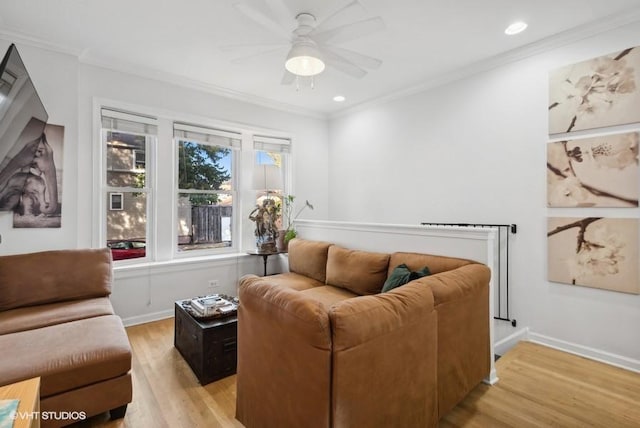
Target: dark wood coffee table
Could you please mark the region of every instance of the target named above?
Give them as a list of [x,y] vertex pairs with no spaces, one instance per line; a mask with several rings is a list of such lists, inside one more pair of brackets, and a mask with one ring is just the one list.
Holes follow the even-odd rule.
[[197,319],[184,309],[180,301],[175,301],[175,326],[174,345],[185,359],[202,385],[209,383],[236,373],[237,355],[237,314],[221,318]]

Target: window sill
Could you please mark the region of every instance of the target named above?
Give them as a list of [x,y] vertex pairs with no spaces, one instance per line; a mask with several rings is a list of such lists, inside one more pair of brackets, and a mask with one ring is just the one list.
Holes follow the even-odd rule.
[[114,276],[118,279],[145,276],[149,275],[201,269],[229,265],[237,265],[240,260],[250,256],[246,253],[227,253],[223,254],[194,257],[179,258],[163,261],[148,261],[122,265],[114,264]]

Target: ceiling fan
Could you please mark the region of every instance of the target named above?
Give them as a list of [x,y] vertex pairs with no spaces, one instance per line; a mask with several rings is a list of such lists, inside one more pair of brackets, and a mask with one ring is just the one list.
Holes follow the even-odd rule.
[[[254,53],[232,60],[233,63],[244,63],[264,55],[282,52],[285,69],[281,84],[290,84],[302,77],[312,77],[323,72],[327,65],[355,78],[362,78],[367,74],[367,70],[375,70],[381,66],[382,60],[334,45],[357,39],[385,28],[381,17],[374,17],[345,24],[335,24],[356,12],[362,13],[364,9],[359,0],[340,0],[332,2],[333,6],[322,12],[320,21],[311,13],[302,11],[295,14],[288,8],[284,0],[265,0],[273,18],[244,1],[234,5],[237,10],[284,41],[276,43],[242,44],[221,46],[223,50],[230,51],[251,49]],[[288,49],[288,55],[284,55]]]

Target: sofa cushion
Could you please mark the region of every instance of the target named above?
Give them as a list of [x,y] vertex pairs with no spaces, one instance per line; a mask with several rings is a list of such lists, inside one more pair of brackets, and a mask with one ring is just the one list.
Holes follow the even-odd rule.
[[0,312],[0,335],[39,328],[51,325],[104,315],[114,315],[113,309],[108,297],[101,297],[91,299],[75,300],[28,307],[18,308]]
[[442,272],[449,271],[471,263],[477,263],[470,260],[451,257],[405,252],[395,252],[390,255],[388,275],[390,275],[395,267],[403,263],[407,265],[410,270],[414,271],[423,268],[421,267],[427,266],[432,274],[436,274]]
[[290,241],[288,245],[289,271],[303,275],[314,279],[324,284],[326,280],[326,270],[328,249],[333,244],[325,242],[304,240],[297,238]]
[[365,295],[376,294],[380,292],[387,277],[387,272],[389,260],[388,254],[346,249],[335,245],[329,248],[327,264],[327,284],[345,288],[359,295]]
[[430,275],[430,269],[426,266],[419,270],[415,271],[411,271],[407,265],[403,263],[395,267],[383,285],[382,292],[386,292],[403,285],[415,279]]
[[328,286],[324,286],[316,287],[301,291],[306,296],[311,297],[319,302],[328,310],[334,304],[341,301],[355,297],[358,297],[358,295],[346,289],[332,286]]
[[273,285],[300,291],[325,285],[324,283],[317,280],[297,273],[289,272],[263,277],[256,277],[262,281],[267,281]]
[[0,347],[3,351],[0,355],[0,386],[24,379],[41,376],[41,394],[42,398],[126,374],[131,369],[131,352],[127,336],[120,318],[114,315],[106,315],[10,334],[0,335]]
[[110,249],[63,250],[5,256],[0,257],[0,311],[21,307],[76,299],[107,296],[111,293],[112,273],[112,265]]

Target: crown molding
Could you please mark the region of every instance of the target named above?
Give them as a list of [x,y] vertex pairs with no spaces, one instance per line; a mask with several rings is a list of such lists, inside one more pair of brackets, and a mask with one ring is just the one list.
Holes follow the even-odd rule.
[[0,38],[11,43],[21,44],[30,46],[45,50],[72,56],[79,58],[83,53],[84,50],[50,42],[45,40],[15,31],[4,29],[0,29]]
[[22,44],[53,52],[65,54],[75,57],[79,63],[133,75],[200,91],[243,102],[292,114],[323,120],[328,120],[328,115],[324,113],[289,104],[283,103],[214,85],[209,83],[149,68],[122,62],[108,62],[89,57],[86,49],[79,49],[49,42],[42,39],[11,30],[0,29],[0,38],[13,43]]
[[439,74],[426,80],[422,83],[389,94],[374,98],[336,112],[329,114],[330,120],[342,117],[407,97],[469,77],[504,65],[522,60],[553,49],[557,48],[627,25],[640,21],[640,7],[635,7],[630,11],[626,11],[622,13],[612,15],[597,22],[588,23],[523,46],[475,63],[462,68]]
[[223,97],[297,115],[323,120],[327,120],[329,115],[322,113],[285,103],[283,103],[226,88],[205,82],[166,72],[122,62],[108,63],[98,59],[89,57],[83,55],[78,58],[80,63],[140,77],[154,80],[204,92]]

